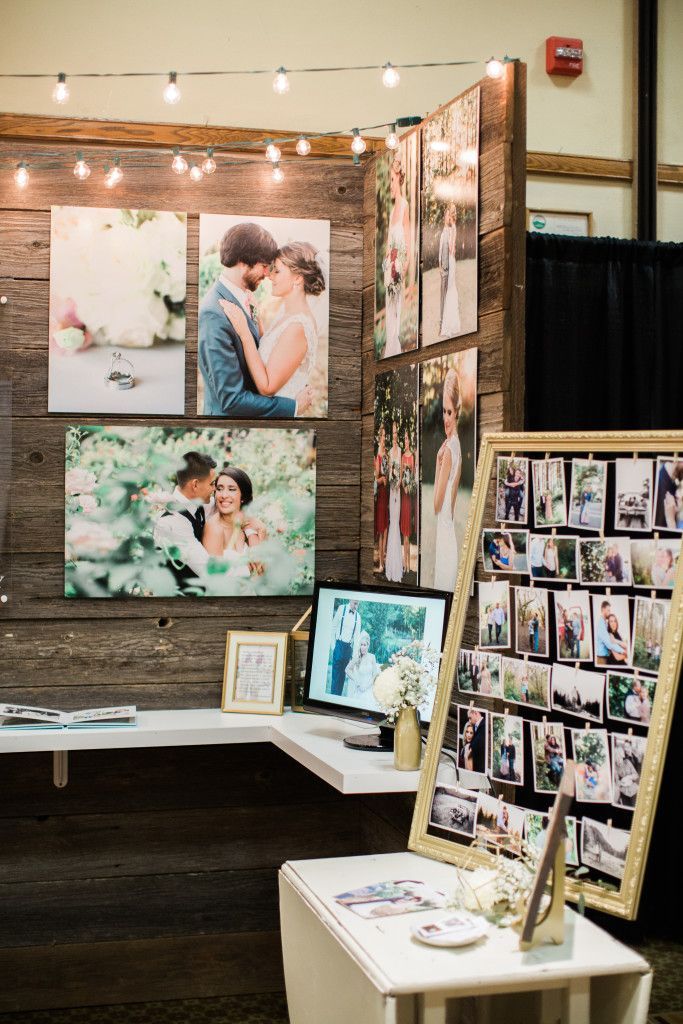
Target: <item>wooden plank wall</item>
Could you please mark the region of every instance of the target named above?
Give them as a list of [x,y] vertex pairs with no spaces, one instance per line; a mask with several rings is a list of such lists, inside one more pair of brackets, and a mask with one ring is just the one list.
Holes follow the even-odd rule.
[[478,433],[506,429],[523,429],[524,408],[524,349],[526,66],[515,62],[506,66],[504,78],[494,81],[485,77],[481,82],[479,191],[479,322],[477,332],[455,340],[442,342],[385,361],[375,362],[373,342],[375,253],[374,248],[375,205],[374,174],[366,173],[364,202],[365,230],[363,273],[363,365],[361,503],[361,578],[366,582],[373,582],[373,507],[372,462],[375,450],[374,427],[374,393],[376,373],[476,346],[478,351]]

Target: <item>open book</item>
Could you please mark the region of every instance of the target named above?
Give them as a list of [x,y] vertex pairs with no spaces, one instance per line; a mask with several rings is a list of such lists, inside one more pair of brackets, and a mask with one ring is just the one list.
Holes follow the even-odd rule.
[[88,709],[70,712],[12,704],[0,704],[0,729],[49,729],[136,726],[136,706],[128,706]]

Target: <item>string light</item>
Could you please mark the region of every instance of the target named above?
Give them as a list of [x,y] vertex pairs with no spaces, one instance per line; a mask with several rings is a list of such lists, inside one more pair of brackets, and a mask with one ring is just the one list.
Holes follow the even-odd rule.
[[203,169],[194,162],[190,167],[189,176],[192,181],[196,183],[202,180],[204,175]]
[[28,166],[26,162],[22,161],[17,165],[14,175],[14,180],[17,186],[22,189],[27,188],[29,181],[29,177]]
[[302,135],[299,138],[296,144],[296,150],[298,154],[303,157],[308,155],[311,151],[311,145],[309,141],[306,137]]
[[188,165],[187,161],[180,151],[178,146],[173,149],[173,158],[171,166],[173,171],[177,174],[180,175],[184,174],[188,169]]
[[489,77],[493,79],[498,79],[502,76],[504,69],[504,65],[502,61],[492,56],[486,63],[486,72]]
[[272,176],[273,181],[278,184],[282,183],[285,177],[284,173],[279,165],[279,162],[275,162],[273,165]]
[[66,83],[66,75],[63,73],[59,73],[57,80],[52,93],[52,98],[55,103],[62,105],[68,101],[70,94],[68,86]]
[[266,159],[276,164],[280,159],[281,155],[281,151],[271,140],[267,140],[267,144],[265,152]]
[[215,160],[213,157],[214,148],[209,147],[206,152],[206,156],[202,163],[201,168],[205,175],[212,175],[216,170],[217,165]]
[[181,97],[181,93],[177,83],[177,73],[173,71],[169,73],[168,82],[163,91],[163,98],[166,103],[172,105],[178,103]]
[[398,136],[396,132],[396,124],[394,123],[391,127],[389,134],[385,137],[385,144],[387,148],[392,151],[397,149],[399,145],[399,140]]
[[394,88],[398,86],[400,82],[400,75],[397,69],[388,61],[383,68],[382,80],[383,84],[386,88]]
[[283,95],[290,91],[290,85],[286,69],[282,66],[276,70],[273,82],[273,90],[276,94]]
[[109,164],[105,164],[105,178],[104,183],[107,188],[114,188],[123,177],[123,173],[120,166],[120,158],[115,156],[113,165],[110,169]]
[[353,162],[354,166],[360,166],[361,164],[360,156],[358,154],[354,154],[353,157]]
[[366,143],[360,134],[360,131],[357,127],[352,130],[353,137],[351,145],[351,149],[354,154],[359,156],[366,151]]
[[74,166],[73,173],[78,180],[84,181],[91,175],[91,169],[84,159],[82,152],[78,151],[76,162]]

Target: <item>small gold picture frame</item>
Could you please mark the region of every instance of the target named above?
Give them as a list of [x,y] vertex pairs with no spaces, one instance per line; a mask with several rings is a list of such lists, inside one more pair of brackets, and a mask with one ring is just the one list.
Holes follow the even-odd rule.
[[223,690],[221,708],[223,712],[282,715],[283,711],[287,656],[288,634],[283,632],[228,631],[227,635]]

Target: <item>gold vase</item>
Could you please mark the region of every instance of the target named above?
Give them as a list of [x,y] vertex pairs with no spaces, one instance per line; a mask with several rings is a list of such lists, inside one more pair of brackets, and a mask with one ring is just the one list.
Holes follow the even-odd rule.
[[415,771],[420,769],[422,744],[421,739],[419,714],[416,708],[412,707],[401,708],[396,719],[394,738],[394,768],[401,771]]

